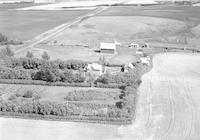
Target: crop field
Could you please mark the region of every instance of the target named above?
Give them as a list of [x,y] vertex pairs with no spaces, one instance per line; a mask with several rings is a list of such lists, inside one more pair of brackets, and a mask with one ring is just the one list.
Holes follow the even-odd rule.
[[[164,54],[158,54],[153,58],[154,65],[153,69],[142,77],[142,83],[139,89],[139,94],[138,107],[135,121],[132,125],[122,126],[91,124],[85,123],[65,122],[43,121],[27,120],[19,119],[1,118],[0,125],[1,130],[0,137],[4,139],[9,139],[24,140],[28,137],[32,140],[42,138],[52,140],[56,139],[59,133],[59,139],[65,139],[69,137],[73,140],[81,139],[86,140],[90,139],[99,140],[106,140],[110,139],[121,140],[137,139],[142,140],[152,140],[150,139],[159,140],[199,140],[200,136],[199,134],[200,124],[200,106],[199,102],[200,98],[199,91],[200,75],[199,71],[200,67],[200,56],[196,54],[185,54],[181,53],[177,54],[173,53],[168,53]],[[25,129],[27,133],[23,133]],[[14,133],[10,133],[11,130]],[[30,137],[30,133],[33,137]]]
[[104,89],[102,92],[102,89],[98,88],[89,88],[69,87],[60,87],[48,86],[30,85],[26,85],[0,84],[0,90],[1,98],[8,100],[12,100],[12,97],[15,96],[18,98],[20,98],[24,97],[24,94],[28,92],[32,92],[34,96],[36,96],[40,98],[39,100],[46,100],[61,103],[63,103],[67,101],[70,102],[93,103],[106,104],[110,104],[114,105],[117,100],[118,102],[119,98],[120,90],[118,89]]
[[29,11],[9,10],[1,10],[0,8],[0,29],[1,33],[2,33],[9,37],[7,38],[22,40],[22,41],[29,40],[42,33],[46,31],[63,23],[65,23],[74,19],[80,16],[89,12],[91,10],[83,10],[63,11]]

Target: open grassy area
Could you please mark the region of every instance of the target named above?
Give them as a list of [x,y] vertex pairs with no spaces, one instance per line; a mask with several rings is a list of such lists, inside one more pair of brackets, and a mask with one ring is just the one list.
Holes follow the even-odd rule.
[[42,4],[30,2],[22,2],[20,3],[8,3],[0,4],[0,10],[8,10],[12,9],[23,8],[33,6],[44,5]]
[[93,103],[106,104],[110,104],[115,105],[115,102],[119,100],[120,89],[108,89],[94,88],[74,87],[62,87],[50,86],[30,85],[4,84],[0,84],[0,90],[1,98],[9,100],[10,99],[17,94],[18,98],[23,98],[24,94],[28,92],[31,92],[41,98],[38,100],[46,100],[54,102],[63,103],[67,101],[81,102],[86,103]]
[[46,31],[63,23],[65,23],[74,19],[80,16],[89,12],[91,10],[83,10],[63,11],[26,11],[6,10],[0,10],[0,29],[1,33],[5,34],[8,38],[23,40],[28,40]]
[[177,20],[186,21],[188,17],[189,18],[198,21],[200,21],[200,10],[198,7],[188,6],[178,6],[160,5],[157,5],[153,6],[120,6],[112,7],[103,12],[98,15],[101,16],[143,16],[156,17],[173,19]]

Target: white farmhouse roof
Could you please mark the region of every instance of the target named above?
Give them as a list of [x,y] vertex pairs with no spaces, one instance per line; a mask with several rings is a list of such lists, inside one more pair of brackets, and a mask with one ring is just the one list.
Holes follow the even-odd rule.
[[141,59],[140,57],[141,63],[145,64],[149,64],[150,62],[149,63],[149,58],[145,57],[141,57]]
[[93,64],[88,64],[88,65],[87,69],[97,71],[101,71],[102,70],[102,66],[101,65],[96,63],[91,63]]
[[114,43],[100,43],[100,49],[112,50],[116,50],[116,44]]

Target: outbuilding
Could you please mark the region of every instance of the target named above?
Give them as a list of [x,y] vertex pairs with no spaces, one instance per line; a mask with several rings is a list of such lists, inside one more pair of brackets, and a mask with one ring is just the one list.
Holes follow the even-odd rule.
[[116,51],[116,44],[114,43],[100,43],[100,52],[103,53],[115,53]]

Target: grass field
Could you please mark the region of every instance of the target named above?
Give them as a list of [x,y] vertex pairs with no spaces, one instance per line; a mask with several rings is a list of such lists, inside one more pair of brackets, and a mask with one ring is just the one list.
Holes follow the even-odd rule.
[[25,11],[5,10],[0,10],[0,31],[7,36],[12,39],[27,40],[31,39],[36,36],[46,31],[63,23],[65,23],[74,19],[80,16],[89,12],[91,10],[83,10],[63,11]]
[[[89,88],[69,87],[59,87],[49,86],[29,85],[25,85],[7,84],[0,84],[0,90],[1,98],[8,100],[12,95],[16,95],[17,93],[18,98],[22,98],[25,93],[30,91],[35,95],[41,97],[40,100],[46,100],[61,103],[63,103],[67,101],[71,101],[87,103],[112,104],[113,106],[117,100],[118,102],[119,98],[120,90],[118,89],[103,89],[103,91],[99,88]],[[65,97],[69,97],[66,100]]]
[[187,19],[187,18],[195,20],[198,22],[200,21],[200,17],[199,12],[200,14],[200,10],[198,7],[188,6],[174,6],[160,5],[156,5],[154,6],[140,6],[142,7],[136,6],[124,6],[112,7],[105,11],[99,14],[99,16],[143,16],[156,17],[173,19],[177,20],[186,21]]
[[23,2],[25,3],[21,2],[23,3],[8,3],[0,4],[0,10],[8,10],[12,9],[23,8],[33,6],[43,5],[44,4],[39,4],[28,2],[30,3]]

